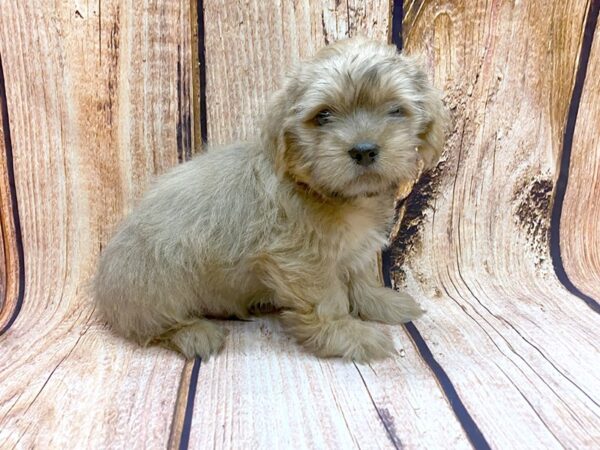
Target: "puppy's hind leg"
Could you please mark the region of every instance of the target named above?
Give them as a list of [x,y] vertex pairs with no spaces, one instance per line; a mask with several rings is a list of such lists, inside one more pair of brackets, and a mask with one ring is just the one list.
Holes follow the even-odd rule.
[[201,357],[204,360],[217,353],[222,349],[227,334],[227,330],[206,319],[198,318],[189,321],[185,323],[178,324],[177,328],[167,331],[153,341],[156,343],[175,350],[181,353],[188,359],[192,359],[197,356]]

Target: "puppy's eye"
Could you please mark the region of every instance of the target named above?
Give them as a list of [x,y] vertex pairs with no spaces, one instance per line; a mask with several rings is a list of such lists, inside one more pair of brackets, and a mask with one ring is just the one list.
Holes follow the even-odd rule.
[[405,110],[401,107],[395,107],[388,112],[388,115],[396,117],[401,117],[405,116]]
[[330,110],[322,110],[315,116],[313,120],[316,125],[318,126],[322,126],[329,122],[332,118],[332,114]]

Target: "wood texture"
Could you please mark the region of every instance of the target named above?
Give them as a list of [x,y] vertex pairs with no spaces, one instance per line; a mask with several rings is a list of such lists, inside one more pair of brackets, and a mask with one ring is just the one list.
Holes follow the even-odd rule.
[[[250,323],[233,324],[224,354],[202,365],[189,445],[194,448],[224,447],[281,448],[292,446],[316,448],[338,445],[342,448],[439,447],[451,442],[458,448],[468,446],[468,441],[439,387],[406,334],[399,331],[396,337],[399,348],[404,348],[401,358],[370,366],[348,365],[340,362],[320,360],[302,352],[282,332],[276,321],[260,319]],[[210,141],[222,142],[249,137],[255,130],[256,120],[264,110],[266,99],[276,88],[287,67],[300,58],[308,56],[330,40],[360,33],[382,40],[388,39],[389,6],[378,2],[357,3],[331,2],[321,6],[309,1],[285,2],[275,8],[265,2],[251,1],[243,9],[233,2],[205,1],[208,126]]]
[[423,52],[436,84],[444,88],[454,119],[454,128],[447,147],[446,157],[433,178],[422,179],[404,206],[404,221],[395,239],[395,283],[404,286],[426,302],[429,313],[416,324],[438,362],[442,365],[474,420],[492,446],[499,448],[515,448],[527,441],[530,448],[597,447],[600,437],[598,427],[600,382],[597,371],[600,319],[586,304],[563,288],[554,275],[548,249],[550,209],[566,119],[580,51],[587,7],[585,2],[554,3],[546,9],[537,2],[479,2],[470,6],[437,0],[433,2],[409,2],[405,5],[404,40],[408,53]]
[[417,448],[439,448],[451,443],[454,448],[469,448],[468,442],[438,388],[406,336],[398,336],[396,344],[401,354],[396,361],[369,365],[355,365],[334,360],[320,360],[304,352],[283,333],[278,321],[265,318],[247,322],[225,323],[231,333],[223,355],[203,365],[199,381],[190,442],[192,448]]
[[600,134],[597,127],[600,122],[600,21],[596,27],[587,73],[581,99],[573,141],[570,170],[561,223],[561,248],[564,265],[569,277],[575,285],[585,293],[597,300],[600,299],[600,209],[597,202],[600,197]]
[[[22,309],[0,340],[0,448],[11,448],[597,448],[600,444],[600,376],[597,371],[600,318],[583,300],[565,289],[555,274],[549,250],[549,232],[568,115],[584,49],[590,41],[583,30],[595,0],[558,2],[349,1],[296,0],[280,2],[207,0],[203,2],[94,0],[89,2],[0,2],[0,58],[5,80],[0,104],[7,107],[0,119],[0,330],[11,321],[23,292]],[[399,203],[399,221],[393,231],[391,252],[383,256],[384,273],[391,262],[393,284],[405,287],[427,307],[429,313],[416,323],[392,328],[399,355],[378,364],[358,365],[314,358],[288,339],[274,317],[222,323],[231,331],[223,354],[207,362],[189,362],[161,349],[141,349],[114,336],[96,318],[86,289],[97,257],[118,221],[130,209],[154,175],[192,156],[205,138],[215,145],[249,137],[286,68],[330,41],[360,33],[383,41],[402,32],[407,53],[421,53],[434,84],[444,89],[454,124],[442,164],[418,182],[410,196]],[[600,31],[596,31],[578,112],[561,227],[562,262],[573,283],[593,299],[600,297],[598,198],[600,165],[598,118],[600,66]],[[12,148],[4,148],[8,129]]]
[[25,297],[21,312],[10,329],[0,339],[0,448],[51,448],[166,447],[183,363],[181,358],[164,350],[142,350],[111,335],[96,319],[86,289],[97,255],[118,221],[144,189],[151,177],[176,163],[179,155],[190,153],[191,32],[188,2],[103,2],[0,2],[0,50],[5,76],[13,149],[13,160],[25,258]]
[[0,58],[0,330],[5,329],[13,319],[19,309],[22,298],[22,279],[21,275],[22,265],[20,250],[20,238],[18,230],[15,224],[15,219],[18,215],[14,185],[14,176],[11,164],[12,154],[12,145],[8,120],[8,111],[4,75],[1,69],[2,62]]
[[388,33],[389,7],[388,2],[370,1],[365,2],[330,0],[323,2],[312,0],[297,0],[286,2],[274,3],[251,0],[243,4],[224,0],[204,0],[206,29],[205,33],[206,55],[208,140],[212,143],[227,143],[250,136],[256,129],[256,121],[264,111],[266,97],[276,89],[287,68],[293,62],[309,56],[325,44],[335,39],[359,34],[385,41]]

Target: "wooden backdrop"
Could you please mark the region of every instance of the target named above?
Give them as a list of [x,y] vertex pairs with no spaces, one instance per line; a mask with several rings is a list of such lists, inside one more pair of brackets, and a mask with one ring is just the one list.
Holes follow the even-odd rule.
[[[0,449],[19,448],[598,448],[600,444],[600,142],[600,0],[471,1],[244,0],[102,0],[41,1],[0,0]],[[444,90],[454,123],[442,163],[398,203],[399,218],[382,259],[385,281],[413,292],[429,310],[424,319],[392,330],[400,355],[378,364],[360,365],[308,356],[284,335],[276,319],[224,323],[232,331],[222,354],[208,362],[188,361],[161,349],[141,349],[112,335],[96,317],[86,288],[98,255],[114,227],[138,199],[153,176],[201,151],[201,142],[224,143],[253,134],[256,120],[288,65],[336,39],[357,33],[392,42],[410,53],[423,53],[431,79]]]

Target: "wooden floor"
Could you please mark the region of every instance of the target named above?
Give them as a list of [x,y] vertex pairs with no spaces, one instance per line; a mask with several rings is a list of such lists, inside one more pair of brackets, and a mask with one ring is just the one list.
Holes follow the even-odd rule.
[[[420,1],[210,0],[26,2],[0,1],[0,448],[285,448],[590,448],[600,449],[600,25],[597,21],[600,1]],[[410,54],[420,53],[435,84],[444,90],[454,125],[442,163],[398,203],[399,219],[382,259],[383,279],[416,295],[429,311],[420,321],[391,329],[399,352],[396,358],[368,366],[313,358],[287,339],[275,318],[225,322],[231,333],[223,353],[210,361],[189,361],[162,349],[141,349],[116,337],[97,319],[86,288],[98,255],[114,227],[138,199],[153,176],[201,151],[201,142],[224,143],[253,134],[256,120],[287,66],[334,39],[358,33],[393,42]]]

